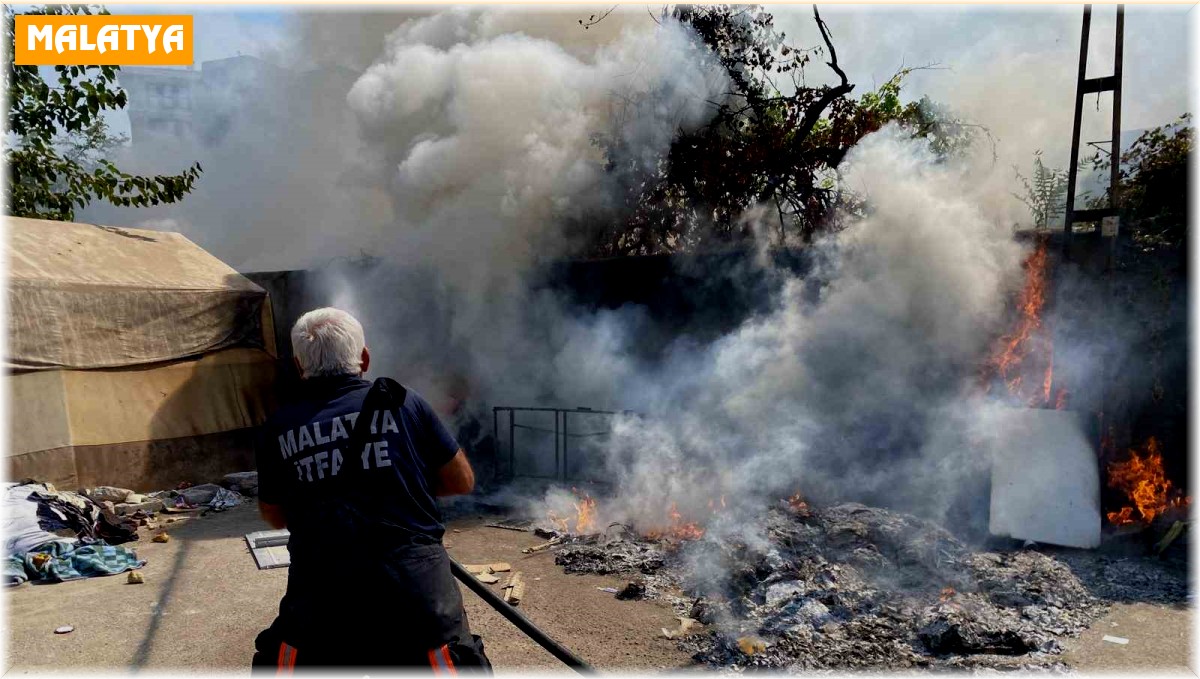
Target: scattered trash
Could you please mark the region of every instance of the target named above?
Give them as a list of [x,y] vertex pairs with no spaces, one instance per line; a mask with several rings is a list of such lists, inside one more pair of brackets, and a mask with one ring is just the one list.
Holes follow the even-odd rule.
[[[6,507],[16,503],[21,509],[14,517],[13,532],[6,531],[6,536],[20,536],[8,549],[12,554],[25,552],[50,540],[68,538],[90,541],[101,541],[115,545],[137,539],[136,525],[105,511],[105,507],[83,494],[53,490],[51,485],[32,482],[21,484],[5,484]],[[107,496],[119,496],[125,489],[111,489]]]
[[596,589],[604,592],[614,594],[618,593],[617,589],[613,587],[597,587]]
[[218,486],[213,497],[206,503],[211,510],[219,512],[240,505],[244,498],[236,492]]
[[752,655],[765,651],[767,647],[766,641],[756,636],[745,636],[737,639],[737,645],[742,652],[747,655]]
[[127,584],[143,584],[144,580],[143,575],[138,571],[130,571],[127,577]]
[[497,562],[489,564],[466,564],[463,566],[465,570],[474,575],[499,573],[502,572],[509,572],[511,569],[511,565],[504,562]]
[[1177,521],[1173,523],[1171,527],[1160,541],[1155,544],[1154,549],[1155,553],[1161,556],[1172,543],[1186,530],[1191,521]]
[[[1103,601],[1133,595],[1164,603],[1182,602],[1187,593],[1186,582],[1174,563],[1155,559],[1123,559],[1085,551],[1027,550],[975,551],[935,523],[897,512],[855,504],[811,507],[804,517],[772,507],[759,518],[767,539],[761,547],[701,540],[680,546],[636,535],[586,542],[583,536],[571,536],[552,549],[556,563],[568,573],[617,574],[646,585],[646,597],[671,605],[677,612],[709,626],[734,618],[742,629],[727,635],[692,632],[679,641],[677,631],[667,631],[705,667],[856,671],[912,670],[917,667],[964,669],[1013,667],[1055,667],[1061,665],[1059,638],[1077,636],[1091,626],[1106,609]],[[683,585],[689,564],[697,562],[720,564],[731,575],[710,593],[692,595]],[[764,651],[750,644],[751,659],[736,641],[752,634],[766,644]]]
[[170,535],[165,532],[163,532],[156,535],[152,538],[152,542],[159,543],[167,543],[170,539]]
[[114,507],[114,512],[119,516],[136,516],[140,513],[144,517],[164,510],[164,504],[162,500],[143,496],[138,496],[144,499],[138,502],[129,501],[117,503]]
[[502,589],[505,602],[515,606],[519,604],[523,596],[525,586],[520,572],[513,572],[507,582]]
[[231,490],[242,495],[253,496],[257,495],[258,485],[258,475],[256,471],[238,472],[226,474],[223,479],[223,483]]
[[665,552],[656,545],[623,541],[606,545],[602,547],[594,544],[573,544],[564,548],[556,554],[555,563],[563,567],[566,573],[593,573],[603,575],[634,573],[652,574],[664,566]]
[[54,631],[55,634],[67,634],[73,631],[74,627],[70,625],[65,625],[57,628]]
[[1104,635],[1102,638],[1103,641],[1121,645],[1125,645],[1129,643],[1129,639],[1125,638],[1108,635]]
[[108,486],[100,486],[100,487],[89,489],[83,489],[82,494],[98,504],[105,502],[120,503],[127,502],[129,497],[135,493],[132,490]]
[[1042,642],[1038,647],[1039,652],[1047,654],[1058,654],[1062,652],[1062,647],[1058,640],[1054,639],[1049,639]]
[[661,628],[663,636],[667,639],[674,639],[685,635],[699,622],[691,618],[681,616],[676,618],[680,622],[678,629],[672,630],[665,628]]
[[452,532],[455,533],[460,533],[463,532],[459,529],[453,529]]
[[546,550],[563,542],[565,538],[562,536],[557,536],[542,544],[522,549],[522,553],[529,554]]
[[645,582],[631,581],[622,589],[616,593],[617,600],[636,600],[645,598],[646,594],[646,587]]
[[208,505],[214,498],[218,496],[218,492],[226,490],[215,484],[202,484],[195,486],[191,486],[180,491],[180,496],[182,496],[188,504],[193,506]]
[[527,520],[520,520],[510,519],[487,524],[484,525],[486,527],[509,530],[520,532],[529,532],[532,522]]
[[476,579],[485,584],[493,584],[498,583],[500,579],[490,573],[485,572],[483,573],[475,574]]

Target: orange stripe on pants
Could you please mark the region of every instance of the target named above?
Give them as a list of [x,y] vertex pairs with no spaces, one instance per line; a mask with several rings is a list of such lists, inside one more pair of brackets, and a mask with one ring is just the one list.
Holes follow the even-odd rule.
[[297,649],[285,643],[281,643],[279,653],[277,664],[277,676],[292,675],[296,661]]
[[444,671],[450,676],[457,676],[457,672],[452,660],[448,652],[448,644],[441,647],[428,651],[429,662],[434,674],[439,675]]

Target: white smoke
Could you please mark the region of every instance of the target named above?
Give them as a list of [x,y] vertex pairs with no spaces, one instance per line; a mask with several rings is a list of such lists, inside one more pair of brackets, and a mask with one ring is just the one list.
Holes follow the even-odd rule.
[[460,34],[455,19],[468,24],[469,14],[451,13],[413,22],[389,36],[386,54],[358,79],[347,99],[361,124],[363,134],[389,172],[399,223],[390,245],[394,252],[414,252],[436,267],[450,284],[476,294],[495,284],[519,280],[538,259],[556,257],[568,251],[568,240],[560,224],[605,200],[603,160],[591,137],[610,128],[627,100],[655,99],[649,114],[625,121],[617,128],[653,158],[664,152],[677,128],[695,126],[713,112],[708,100],[718,95],[722,83],[706,65],[690,36],[677,25],[668,24],[651,31],[625,31],[614,43],[600,47],[590,59],[580,59],[556,43],[515,32],[458,43],[440,36]]
[[937,161],[929,151],[892,127],[864,139],[846,159],[846,181],[870,201],[870,214],[818,247],[826,251],[825,265],[805,278],[789,277],[775,310],[749,321],[702,352],[682,352],[667,369],[645,376],[627,396],[648,418],[623,418],[618,422],[609,473],[619,481],[612,516],[622,520],[656,520],[673,501],[685,515],[704,518],[710,500],[724,494],[733,503],[755,508],[799,490],[820,496],[871,497],[931,514],[946,512],[961,481],[989,464],[954,435],[983,403],[971,397],[977,366],[994,337],[1019,274],[1023,251],[1004,220],[988,213],[993,182]]
[[[387,326],[428,327],[431,316],[403,311],[427,307],[431,296],[443,298],[448,314],[436,340],[420,329],[410,342],[441,345],[434,351],[451,350],[456,369],[470,376],[476,396],[531,400],[549,393],[598,397],[615,393],[609,384],[597,390],[593,379],[611,381],[611,375],[583,375],[568,381],[559,370],[529,370],[525,363],[537,355],[561,366],[570,354],[589,357],[607,352],[602,320],[569,318],[553,296],[532,293],[530,277],[536,265],[572,254],[578,243],[562,225],[608,207],[611,189],[594,136],[615,131],[648,162],[663,155],[676,131],[703,123],[726,85],[689,33],[677,24],[644,22],[639,30],[625,28],[609,42],[589,49],[570,49],[549,40],[515,32],[496,33],[507,12],[451,11],[408,22],[388,36],[384,54],[357,79],[346,98],[368,149],[365,158],[390,189],[395,222],[371,248],[400,268],[428,272],[399,285],[391,272],[375,283],[356,276],[360,310],[369,317],[389,316]],[[390,353],[381,354],[385,368],[412,370],[413,358],[393,341]],[[370,302],[385,293],[390,311]],[[387,287],[391,293],[360,289],[364,287]],[[431,372],[445,371],[445,365],[430,365]]]
[[[947,512],[957,481],[982,465],[958,434],[973,412],[968,383],[996,328],[1018,276],[1021,248],[1012,240],[1008,167],[944,165],[898,130],[884,130],[861,143],[846,159],[844,182],[869,201],[868,215],[812,250],[815,269],[802,277],[771,265],[765,247],[757,261],[775,286],[771,307],[713,343],[682,340],[670,346],[661,362],[648,366],[638,351],[646,312],[633,308],[594,312],[575,308],[539,285],[540,265],[577,254],[579,237],[567,225],[611,209],[613,191],[595,135],[618,133],[646,164],[660,159],[678,129],[703,124],[728,87],[705,51],[685,28],[619,12],[586,32],[571,13],[533,13],[510,9],[464,9],[413,17],[308,20],[312,49],[356,70],[332,79],[315,70],[301,106],[284,107],[259,127],[236,118],[223,142],[205,151],[207,197],[188,198],[176,220],[208,235],[197,240],[245,269],[273,254],[295,268],[362,251],[388,263],[372,268],[357,261],[326,269],[325,287],[309,303],[337,304],[360,316],[373,352],[373,372],[395,376],[438,402],[448,396],[468,397],[484,421],[491,405],[584,405],[641,412],[639,418],[618,418],[607,462],[618,495],[600,509],[635,523],[660,520],[671,501],[687,518],[710,517],[708,504],[724,494],[728,507],[751,506],[798,491],[890,502],[935,514]],[[262,90],[269,104],[297,94],[284,88]],[[271,141],[260,154],[252,139],[265,131]]]

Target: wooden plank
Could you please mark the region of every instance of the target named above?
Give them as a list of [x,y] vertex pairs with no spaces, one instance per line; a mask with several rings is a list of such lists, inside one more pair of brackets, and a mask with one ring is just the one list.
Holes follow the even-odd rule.
[[519,604],[524,593],[525,585],[522,577],[519,572],[513,572],[503,588],[503,597],[505,602],[515,606]]

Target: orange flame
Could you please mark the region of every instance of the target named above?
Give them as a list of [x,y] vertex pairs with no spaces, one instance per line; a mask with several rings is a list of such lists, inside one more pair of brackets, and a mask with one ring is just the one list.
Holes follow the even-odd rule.
[[1057,394],[1055,402],[1054,409],[1059,410],[1066,409],[1068,393],[1065,388],[1060,388]]
[[[1053,341],[1044,327],[1042,317],[1046,302],[1048,263],[1048,240],[1039,238],[1037,246],[1022,265],[1026,272],[1024,285],[1017,302],[1019,316],[1012,332],[1001,337],[997,347],[985,368],[983,376],[986,383],[998,375],[1011,396],[1031,407],[1051,407],[1061,409],[1065,407],[1067,392],[1061,388],[1053,395]],[[1026,385],[1026,375],[1042,372],[1037,388],[1029,389]],[[1040,363],[1046,364],[1044,370],[1037,370]],[[990,383],[985,387],[990,390]]]
[[559,517],[556,512],[550,510],[547,515],[555,530],[560,533],[569,533],[569,522],[564,518]]
[[[718,514],[719,512],[713,500],[709,500],[708,505],[710,512],[714,515]],[[720,509],[722,510],[726,508],[725,494],[722,494],[719,499]]]
[[552,510],[547,511],[547,518],[557,532],[564,534],[572,533],[581,534],[589,534],[595,532],[597,524],[597,501],[585,492],[582,493],[573,487],[572,492],[579,501],[572,504],[575,510],[574,523],[574,529],[571,528],[571,517],[564,517]]
[[955,597],[956,591],[953,587],[947,586],[941,590],[939,598],[939,602],[946,602]]
[[644,536],[652,540],[658,540],[667,538],[679,541],[696,540],[704,536],[704,528],[693,522],[685,522],[677,507],[677,503],[672,502],[667,510],[668,523],[666,527],[657,527],[644,531]]
[[585,492],[579,503],[574,504],[577,514],[575,529],[576,533],[583,534],[594,532],[596,516],[596,501],[587,494]]
[[808,512],[808,505],[802,498],[801,494],[798,492],[787,498],[786,501],[790,509],[795,512],[799,513]]
[[1152,437],[1143,445],[1144,451],[1141,455],[1137,450],[1130,450],[1128,460],[1109,464],[1108,469],[1109,478],[1108,485],[1125,493],[1131,503],[1117,511],[1107,513],[1108,522],[1118,526],[1136,523],[1148,524],[1170,508],[1180,508],[1190,506],[1191,497],[1182,497],[1178,491],[1172,492],[1172,483],[1165,475],[1162,463],[1162,457],[1157,440]]

